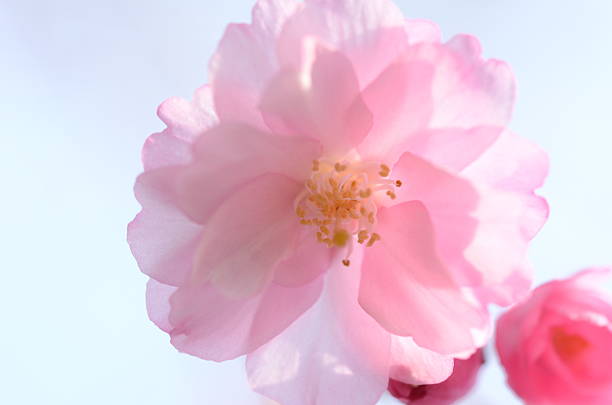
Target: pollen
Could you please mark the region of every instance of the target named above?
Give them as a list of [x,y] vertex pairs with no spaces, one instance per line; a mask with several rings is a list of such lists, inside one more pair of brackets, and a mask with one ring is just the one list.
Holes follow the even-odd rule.
[[371,247],[383,237],[376,232],[376,216],[380,199],[387,198],[393,200],[397,198],[396,189],[402,185],[402,181],[387,179],[391,172],[389,165],[372,162],[349,160],[331,161],[321,159],[312,161],[311,177],[306,181],[303,192],[295,199],[295,212],[300,224],[313,228],[313,238],[330,248],[342,249],[346,254],[341,263],[348,267],[355,242],[366,247]]

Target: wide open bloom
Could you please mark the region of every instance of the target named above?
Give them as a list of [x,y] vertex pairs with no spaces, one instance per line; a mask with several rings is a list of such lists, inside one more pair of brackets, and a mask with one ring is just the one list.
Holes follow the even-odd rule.
[[390,379],[388,389],[391,394],[405,404],[418,405],[451,405],[466,395],[472,388],[476,382],[478,373],[484,361],[483,350],[479,348],[470,358],[463,360],[461,359],[455,360],[453,372],[449,378],[441,383],[428,385],[418,385],[408,384],[398,380]]
[[537,288],[528,300],[514,307],[501,316],[497,323],[496,342],[497,350],[508,377],[508,382],[517,394],[529,405],[608,405],[612,403],[612,376],[609,369],[612,364],[612,268],[586,269],[569,279],[549,282]]
[[484,344],[489,332],[488,303],[511,304],[527,292],[531,277],[526,260],[527,244],[547,218],[547,204],[533,193],[546,176],[547,158],[539,149],[506,129],[514,99],[514,78],[504,62],[482,60],[477,39],[460,35],[442,44],[435,24],[407,20],[389,0],[260,0],[254,8],[252,24],[229,25],[210,66],[210,85],[199,90],[191,102],[173,98],[160,105],[159,115],[168,127],[163,133],[152,135],[143,148],[144,171],[134,189],[143,209],[129,226],[128,239],[141,270],[151,277],[147,294],[149,315],[179,350],[217,362],[246,354],[250,382],[260,392],[285,404],[373,404],[385,390],[389,377],[413,384],[439,383],[450,375],[454,357],[465,357]]

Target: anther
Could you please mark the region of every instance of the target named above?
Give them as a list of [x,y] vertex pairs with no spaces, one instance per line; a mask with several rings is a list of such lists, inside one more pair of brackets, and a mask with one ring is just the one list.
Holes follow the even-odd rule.
[[374,213],[372,212],[371,211],[368,215],[368,221],[372,224],[376,223],[375,222]]
[[364,230],[360,230],[358,234],[358,243],[362,244],[367,240],[369,236],[368,231]]
[[371,194],[372,193],[371,189],[368,188],[368,189],[360,191],[359,195],[360,195],[361,198],[368,198]]
[[390,172],[390,168],[386,165],[385,164],[381,164],[380,167],[379,175],[382,177],[386,177],[388,176]]
[[373,233],[369,240],[368,239],[367,247],[371,247],[375,242],[381,239],[380,235],[376,233]]
[[391,199],[395,199],[396,198],[396,194],[392,191],[388,190],[390,191],[387,191],[386,193]]
[[403,183],[399,180],[396,180],[395,182],[395,186],[397,187],[401,187]]
[[343,165],[338,162],[336,163],[335,163],[334,167],[337,172],[341,172],[347,169],[347,166],[345,165]]
[[343,262],[342,263],[343,265],[348,267],[349,265],[350,267],[350,260],[346,259],[345,259],[341,261]]

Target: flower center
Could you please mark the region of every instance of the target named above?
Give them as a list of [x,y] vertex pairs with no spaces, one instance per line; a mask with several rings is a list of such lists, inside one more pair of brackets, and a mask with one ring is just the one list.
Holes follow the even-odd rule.
[[570,360],[579,355],[590,346],[589,342],[580,335],[567,333],[562,327],[552,327],[552,341],[555,349],[559,356],[565,360]]
[[370,247],[382,237],[374,231],[376,222],[377,206],[376,199],[384,194],[387,198],[396,199],[395,188],[402,185],[401,181],[388,179],[390,172],[389,166],[375,162],[345,161],[332,162],[324,160],[315,160],[313,163],[311,177],[306,181],[305,190],[296,198],[295,211],[302,225],[313,227],[318,242],[331,247],[347,248],[346,256],[342,262],[346,266],[350,265],[349,258],[352,252],[354,238],[360,244]]

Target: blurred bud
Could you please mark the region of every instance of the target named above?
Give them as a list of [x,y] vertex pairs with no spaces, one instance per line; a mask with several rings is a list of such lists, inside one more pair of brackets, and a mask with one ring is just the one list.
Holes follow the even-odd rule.
[[478,372],[484,361],[483,351],[480,349],[469,358],[465,360],[456,359],[452,375],[446,380],[438,384],[424,385],[413,385],[404,383],[390,378],[389,382],[388,389],[392,396],[398,399],[405,404],[424,405],[448,405],[453,403],[467,394],[475,384]]
[[612,405],[612,294],[609,290],[612,286],[612,268],[595,268],[583,271],[568,279],[551,281],[535,289],[530,298],[512,308],[501,316],[497,322],[496,343],[498,354],[507,374],[509,386],[529,405]]

